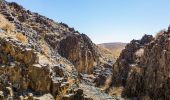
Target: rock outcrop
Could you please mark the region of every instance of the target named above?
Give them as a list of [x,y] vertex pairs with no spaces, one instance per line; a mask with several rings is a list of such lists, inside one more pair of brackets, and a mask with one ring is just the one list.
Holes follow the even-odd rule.
[[158,99],[166,100],[170,99],[170,94],[169,96],[170,90],[170,85],[169,81],[170,81],[169,75],[170,71],[169,56],[169,49],[170,43],[169,39],[170,35],[170,31],[166,31],[160,35],[156,38],[155,39],[151,36],[149,36],[145,35],[142,39],[138,41],[134,40],[129,44],[126,47],[122,52],[120,56],[116,62],[113,67],[113,76],[112,85],[115,86],[123,86],[124,88],[122,95],[129,98],[137,98],[143,100],[143,99],[148,100],[160,100]]
[[141,40],[133,40],[128,44],[127,45],[123,51],[121,53],[119,57],[113,67],[113,84],[116,86],[123,85],[123,87],[126,83],[126,81],[130,68],[136,64],[138,64],[140,57],[141,56],[137,55],[138,51],[139,53],[143,53],[141,51],[143,50],[144,46],[153,40],[153,37],[149,35],[145,35]]
[[[100,53],[97,50],[97,48],[95,44],[93,44],[89,37],[84,34],[80,34],[79,32],[74,30],[74,28],[70,28],[67,24],[54,22],[54,21],[50,19],[36,13],[31,12],[28,10],[26,10],[21,6],[13,2],[11,3],[3,2],[2,4],[1,2],[1,7],[0,11],[6,18],[7,19],[16,26],[16,30],[27,36],[28,39],[30,44],[34,45],[35,49],[40,52],[43,52],[44,47],[41,46],[45,43],[53,53],[52,54],[58,53],[62,56],[71,61],[78,71],[81,72],[92,73],[92,71],[93,67],[99,64],[100,64],[99,57],[101,57]],[[36,44],[32,44],[33,42],[37,42]]]
[[74,80],[76,79],[72,78],[74,71],[75,70],[73,66],[69,65],[70,71],[66,70],[68,65],[62,65],[55,62],[50,61],[50,59],[39,53],[30,48],[28,45],[24,45],[20,42],[14,39],[8,38],[3,38],[0,42],[1,46],[0,51],[0,65],[1,63],[0,72],[0,91],[4,91],[5,95],[2,97],[7,98],[17,98],[24,93],[29,91],[32,93],[34,92],[39,94],[50,93],[54,96],[55,96],[66,88],[68,88],[71,84],[66,82],[70,80]]
[[59,54],[64,57],[70,60],[75,66],[78,71],[79,72],[92,73],[94,65],[95,66],[96,66],[99,60],[99,56],[100,56],[96,49],[97,49],[95,45],[92,42],[85,34],[80,34],[82,35],[73,35],[69,36],[62,40],[61,41],[59,47]]
[[[73,28],[71,28],[66,24],[62,23],[58,23],[37,13],[34,13],[13,2],[9,3],[4,0],[1,0],[0,3],[0,62],[0,99],[16,99],[25,100],[40,99],[51,100],[58,99],[67,98],[67,100],[91,100],[91,98],[85,96],[82,91],[79,87],[79,83],[82,79],[78,77],[79,74],[84,73],[89,74],[93,74],[94,68],[99,67],[108,62],[94,43],[85,34],[81,34]],[[71,94],[73,96],[67,96]],[[74,90],[79,89],[76,91]]]

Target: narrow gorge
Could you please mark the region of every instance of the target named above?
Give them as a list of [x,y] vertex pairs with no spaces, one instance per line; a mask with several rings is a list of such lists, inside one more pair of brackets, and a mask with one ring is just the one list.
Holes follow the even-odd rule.
[[73,28],[64,23],[55,21],[37,13],[31,12],[15,2],[8,2],[4,0],[0,0],[0,100],[169,100],[170,98],[170,29],[162,31],[157,36],[145,35],[139,40],[133,40],[129,43],[115,44],[120,45],[110,51],[104,47],[104,44],[97,45],[85,34],[81,33]]

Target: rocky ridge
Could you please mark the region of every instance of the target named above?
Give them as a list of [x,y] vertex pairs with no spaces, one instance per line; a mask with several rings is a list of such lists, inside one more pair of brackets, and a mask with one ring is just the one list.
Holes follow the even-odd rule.
[[[66,100],[91,100],[91,97],[86,97],[79,85],[82,80],[88,81],[85,79],[81,79],[80,76],[86,74],[94,74],[94,68],[101,69],[98,71],[102,72],[103,69],[99,67],[111,67],[110,60],[102,56],[100,51],[97,47],[85,34],[81,34],[73,28],[70,28],[67,24],[54,22],[54,21],[46,17],[30,11],[25,9],[21,6],[13,2],[10,3],[3,0],[1,0],[0,5],[0,43],[1,48],[0,49],[0,99],[8,99],[33,100],[31,99],[50,100],[56,99],[59,100],[61,99]],[[96,84],[94,80],[100,75],[96,74],[92,81],[93,84]]]
[[170,43],[169,39],[170,35],[170,31],[169,30],[165,31],[155,38],[149,35],[145,35],[141,40],[134,40],[129,43],[122,52],[120,56],[117,60],[113,67],[113,71],[112,84],[113,87],[124,87],[121,95],[127,98],[134,98],[142,100],[158,100],[163,99],[161,100],[166,100],[170,99],[169,95],[170,91],[169,76],[169,66],[170,68],[169,59],[169,49]]

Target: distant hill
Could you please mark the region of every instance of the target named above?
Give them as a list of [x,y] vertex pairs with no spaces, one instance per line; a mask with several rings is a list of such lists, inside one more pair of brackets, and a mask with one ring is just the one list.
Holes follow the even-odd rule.
[[119,58],[118,57],[123,49],[124,49],[127,43],[115,42],[111,43],[106,43],[98,44],[98,45],[103,47],[107,49],[112,52],[112,53],[115,58]]

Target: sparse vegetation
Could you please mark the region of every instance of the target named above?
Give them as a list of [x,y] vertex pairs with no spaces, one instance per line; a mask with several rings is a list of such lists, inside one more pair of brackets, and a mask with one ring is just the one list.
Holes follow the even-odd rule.
[[50,53],[50,49],[47,44],[43,43],[42,44],[42,50],[44,51],[42,51],[44,55],[48,56]]
[[112,77],[110,75],[106,80],[103,87],[101,88],[104,90],[108,89],[110,86],[112,81]]
[[23,43],[28,43],[28,40],[26,36],[25,36],[21,33],[17,33],[16,36],[17,39]]
[[110,87],[109,94],[109,95],[116,96],[121,96],[124,89],[124,87],[112,87],[111,89]]
[[111,52],[112,57],[116,58],[116,60],[119,56],[122,50],[125,48],[126,44],[127,43],[102,43],[104,44],[99,44],[100,47],[105,48],[105,51],[107,51]]
[[6,19],[5,18],[4,16],[0,14],[0,28],[3,29],[3,30],[8,32],[9,34],[10,32],[15,30],[15,26]]
[[102,54],[104,54],[102,55],[110,59],[114,59],[114,56],[111,51],[106,48],[102,46],[99,45],[97,46],[99,50],[101,53]]

